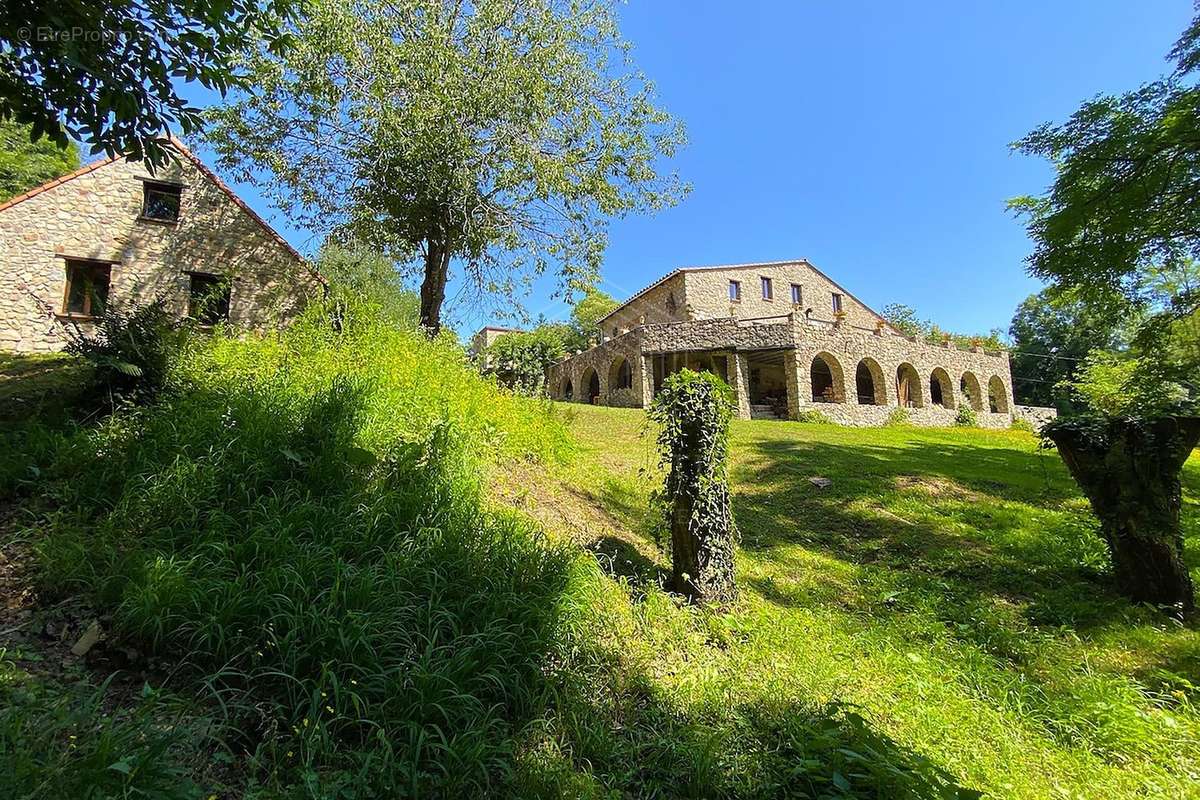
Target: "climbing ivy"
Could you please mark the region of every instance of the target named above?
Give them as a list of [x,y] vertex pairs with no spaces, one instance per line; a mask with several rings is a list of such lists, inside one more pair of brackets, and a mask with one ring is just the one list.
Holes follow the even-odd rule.
[[736,598],[734,571],[734,549],[739,535],[731,511],[727,472],[728,430],[734,407],[729,387],[715,375],[684,370],[668,378],[649,410],[649,417],[661,427],[657,439],[662,466],[668,468],[663,491],[670,530],[674,589],[699,602],[729,602]]

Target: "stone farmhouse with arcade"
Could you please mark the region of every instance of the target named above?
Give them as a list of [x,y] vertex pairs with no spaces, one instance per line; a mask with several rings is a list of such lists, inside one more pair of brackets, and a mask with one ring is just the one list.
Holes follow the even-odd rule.
[[1008,352],[959,347],[950,339],[936,345],[905,335],[806,260],[676,269],[642,290],[600,321],[602,340],[588,350],[572,354],[547,370],[547,390],[554,399],[619,406],[646,407],[669,375],[684,368],[714,372],[733,387],[739,418],[797,418],[814,409],[837,423],[866,426],[883,425],[896,408],[906,408],[913,424],[936,426],[953,424],[959,404],[968,404],[984,427],[1008,427],[1016,416],[1040,423],[1039,410],[1014,406]]
[[64,349],[70,328],[89,334],[106,303],[125,307],[159,298],[174,318],[192,318],[202,327],[220,322],[241,328],[260,329],[286,322],[322,287],[322,279],[292,247],[181,143],[171,140],[177,158],[152,175],[144,165],[116,157],[101,160],[35,188],[0,205],[0,351],[47,352]]

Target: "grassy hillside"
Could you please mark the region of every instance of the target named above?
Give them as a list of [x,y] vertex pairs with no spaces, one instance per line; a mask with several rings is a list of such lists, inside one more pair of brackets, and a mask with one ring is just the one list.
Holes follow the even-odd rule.
[[[1105,556],[1085,504],[1054,453],[1039,452],[1027,433],[900,428],[858,429],[796,423],[736,422],[730,447],[734,509],[743,537],[738,566],[744,601],[728,614],[705,617],[677,608],[654,587],[664,562],[654,544],[662,529],[647,503],[657,483],[651,437],[642,435],[644,417],[637,411],[570,406],[571,430],[584,450],[556,485],[516,491],[516,498],[557,529],[572,532],[619,578],[634,609],[623,644],[679,716],[719,715],[730,736],[737,736],[738,709],[789,702],[812,708],[831,701],[852,704],[870,727],[903,751],[918,754],[965,784],[996,797],[1200,797],[1200,633],[1117,598],[1105,574]],[[1186,470],[1184,515],[1188,561],[1200,579],[1200,465],[1193,459]],[[809,483],[813,475],[834,481],[826,490]]]
[[[661,522],[650,501],[659,479],[641,411],[544,404],[512,396],[474,374],[455,345],[356,323],[338,335],[316,319],[277,338],[200,340],[179,363],[160,403],[98,419],[78,410],[0,426],[0,797],[137,796],[152,789],[162,798],[542,797],[919,798],[1188,796],[1200,761],[1198,634],[1113,595],[1087,508],[1052,454],[1039,453],[1028,434],[977,431],[863,430],[790,423],[736,423],[732,443],[735,512],[742,530],[740,603],[720,613],[688,607],[659,588]],[[30,398],[67,375],[46,365],[8,371],[37,377]],[[85,657],[69,651],[94,618],[105,636]],[[1184,516],[1191,535],[1199,519],[1190,498]],[[1195,498],[1200,474],[1189,468],[1187,495]],[[834,480],[826,490],[807,481],[814,474]]]

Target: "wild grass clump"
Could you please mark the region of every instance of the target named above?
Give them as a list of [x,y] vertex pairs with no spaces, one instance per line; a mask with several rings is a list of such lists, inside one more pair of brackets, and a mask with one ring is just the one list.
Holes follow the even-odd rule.
[[263,790],[278,796],[480,795],[501,780],[512,759],[514,728],[545,705],[541,672],[570,558],[565,548],[547,543],[530,523],[484,509],[481,478],[502,459],[555,459],[565,454],[568,440],[548,408],[511,395],[472,374],[455,343],[362,322],[335,332],[315,315],[279,336],[241,340],[218,338],[189,350],[171,373],[171,389],[152,407],[123,410],[63,446],[50,474],[56,511],[38,545],[43,583],[53,592],[87,591],[112,612],[117,631],[185,664],[184,679],[206,691],[223,709],[236,736],[226,745],[244,754]]

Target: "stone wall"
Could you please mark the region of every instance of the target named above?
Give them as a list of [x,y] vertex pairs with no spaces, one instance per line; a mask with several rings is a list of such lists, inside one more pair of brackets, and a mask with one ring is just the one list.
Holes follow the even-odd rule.
[[[611,376],[620,359],[628,359],[634,369],[633,394],[619,399],[642,406],[650,401],[653,388],[653,357],[670,353],[672,367],[689,366],[713,355],[726,357],[726,373],[738,399],[739,416],[749,416],[749,353],[781,352],[791,417],[814,410],[839,423],[850,425],[882,425],[901,404],[900,377],[907,376],[907,395],[904,399],[912,425],[953,425],[959,403],[969,403],[983,427],[1009,427],[1013,418],[1012,382],[1007,354],[932,345],[881,330],[868,332],[847,324],[826,326],[794,314],[785,317],[754,321],[728,318],[643,326],[550,367],[548,387],[552,397],[565,400],[565,382],[570,381],[574,401],[591,401],[586,388],[593,370],[598,378],[597,402],[609,404]],[[813,363],[819,358],[832,376],[831,392],[813,399]],[[860,403],[857,378],[860,362],[869,376]],[[936,383],[941,396],[935,401],[932,383]]]
[[[881,318],[841,287],[805,261],[786,263],[691,269],[684,271],[686,302],[693,319],[734,318],[758,318],[785,315],[796,312],[802,317],[807,309],[812,309],[811,319],[833,323],[832,293],[841,294],[846,324],[873,330]],[[729,300],[729,283],[732,279],[741,283],[741,301],[736,303]],[[772,279],[773,297],[769,300],[763,298],[761,283],[763,276]],[[801,303],[792,305],[790,288],[793,283],[801,287]]]
[[1057,418],[1058,412],[1056,408],[1029,406],[1013,405],[1013,417],[1028,422],[1037,432],[1047,424]]
[[319,279],[300,258],[189,156],[183,158],[162,170],[153,180],[183,184],[179,220],[175,223],[141,219],[144,180],[151,177],[143,166],[119,160],[105,162],[0,210],[0,349],[24,352],[58,351],[66,344],[64,324],[73,324],[88,333],[93,323],[65,317],[66,258],[111,262],[109,303],[127,304],[162,297],[171,313],[182,318],[188,313],[191,271],[231,278],[230,324],[255,329],[282,323],[294,315],[310,295],[319,290]]
[[689,319],[684,296],[683,274],[675,273],[620,307],[609,316],[601,321],[601,332],[605,340],[617,337],[628,331],[644,325],[683,321]]

